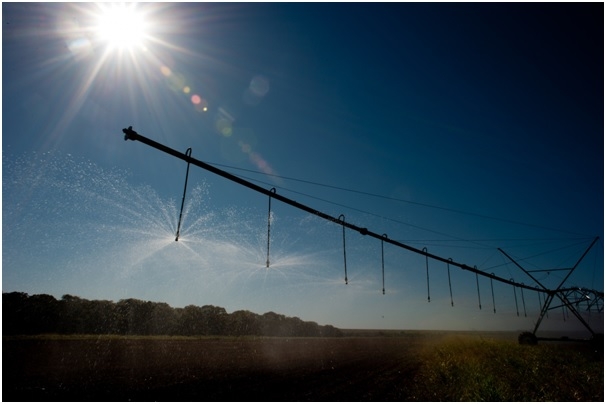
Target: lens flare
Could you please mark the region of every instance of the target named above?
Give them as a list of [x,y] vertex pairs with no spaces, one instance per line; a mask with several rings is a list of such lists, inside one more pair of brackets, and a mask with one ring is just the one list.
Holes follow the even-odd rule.
[[196,111],[201,112],[206,112],[208,109],[208,105],[207,101],[203,98],[199,97],[200,99],[199,103],[195,104],[194,104]]
[[168,67],[163,65],[160,69],[161,73],[166,77],[169,77],[172,73],[171,69]]
[[215,123],[215,127],[218,132],[222,135],[228,137],[232,135],[233,131],[233,123],[236,119],[222,107],[219,107],[217,117]]
[[219,133],[224,136],[227,137],[231,136],[232,132],[231,122],[230,122],[226,119],[221,118],[216,121],[216,128]]
[[263,76],[255,76],[251,81],[249,88],[256,96],[261,97],[265,96],[269,90],[269,80]]
[[208,101],[194,91],[185,75],[178,72],[174,72],[167,65],[161,65],[160,70],[161,74],[167,79],[166,83],[170,89],[177,93],[181,93],[187,96],[197,112],[208,112]]
[[269,91],[269,81],[265,76],[258,75],[253,77],[248,88],[245,91],[243,95],[243,100],[247,105],[255,106],[259,104]]

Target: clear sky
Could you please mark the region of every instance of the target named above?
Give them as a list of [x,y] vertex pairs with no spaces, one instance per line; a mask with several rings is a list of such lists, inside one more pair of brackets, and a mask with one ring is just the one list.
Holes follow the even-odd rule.
[[[139,4],[127,19],[112,14],[103,22],[110,5],[2,3],[2,290],[112,300],[135,298],[168,303],[174,307],[211,304],[234,310],[271,311],[344,328],[503,330],[532,330],[539,308],[539,293],[521,290],[479,277],[480,297],[474,274],[451,266],[452,303],[446,265],[386,244],[363,235],[346,230],[346,254],[349,285],[345,285],[342,228],[275,200],[271,210],[270,267],[266,269],[268,198],[192,165],[179,241],[174,242],[187,163],[138,142],[123,141],[122,129],[131,125],[138,133],[197,158],[333,216],[401,242],[518,282],[536,284],[496,249],[501,248],[528,270],[572,267],[596,237],[600,238],[565,284],[603,290],[604,246],[604,34],[603,3],[577,4]],[[575,327],[577,321],[556,309],[545,322],[545,329]],[[548,287],[556,287],[567,273],[555,271],[534,273]]]

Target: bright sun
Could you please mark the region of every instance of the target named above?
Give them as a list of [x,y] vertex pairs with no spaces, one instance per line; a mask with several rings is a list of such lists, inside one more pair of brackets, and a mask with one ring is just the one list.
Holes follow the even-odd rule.
[[124,48],[131,49],[137,46],[142,46],[146,35],[145,28],[145,22],[142,14],[137,11],[134,4],[115,4],[104,6],[98,16],[96,30],[101,40],[107,42],[108,46],[113,49],[117,48],[119,49]]

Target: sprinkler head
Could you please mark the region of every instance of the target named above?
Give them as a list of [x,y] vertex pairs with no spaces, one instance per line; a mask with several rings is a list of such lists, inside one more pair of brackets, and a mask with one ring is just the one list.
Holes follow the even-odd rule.
[[133,130],[132,131],[132,126],[128,126],[130,127],[123,129],[124,136],[124,140],[135,140],[135,136],[139,134]]

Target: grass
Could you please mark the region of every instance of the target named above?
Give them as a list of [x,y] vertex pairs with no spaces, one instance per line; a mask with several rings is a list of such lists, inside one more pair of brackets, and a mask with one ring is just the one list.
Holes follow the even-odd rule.
[[[3,341],[23,341],[27,340],[36,341],[81,341],[118,340],[127,341],[138,340],[161,341],[191,341],[210,340],[208,341],[220,340],[233,341],[231,340],[242,341],[275,340],[317,340],[328,339],[332,337],[303,337],[299,336],[291,337],[267,336],[249,335],[237,336],[215,335],[196,335],[192,336],[176,335],[135,335],[113,334],[37,334],[35,335],[18,335],[2,336]],[[344,339],[347,337],[338,337]]]
[[209,336],[174,336],[162,335],[158,336],[138,335],[105,334],[38,334],[36,335],[25,335],[3,336],[3,340],[8,341],[33,340],[44,341],[58,341],[81,340],[189,340],[212,339],[222,338],[221,337]]
[[470,340],[462,338],[454,338],[432,347],[423,352],[420,368],[415,377],[414,399],[425,401],[603,401],[604,393],[604,380],[603,357],[597,358],[580,351],[577,347],[559,344],[540,344],[536,346],[526,346],[507,341],[483,340]]
[[514,338],[461,333],[414,332],[381,337],[304,338],[254,337],[207,337],[95,335],[51,335],[3,337],[3,366],[12,371],[3,376],[6,397],[22,400],[27,397],[35,401],[73,401],[86,401],[97,394],[111,401],[181,398],[193,401],[211,397],[222,401],[267,400],[275,401],[310,399],[316,401],[432,401],[604,401],[603,352],[594,353],[589,344],[540,342],[537,346],[519,345]]

